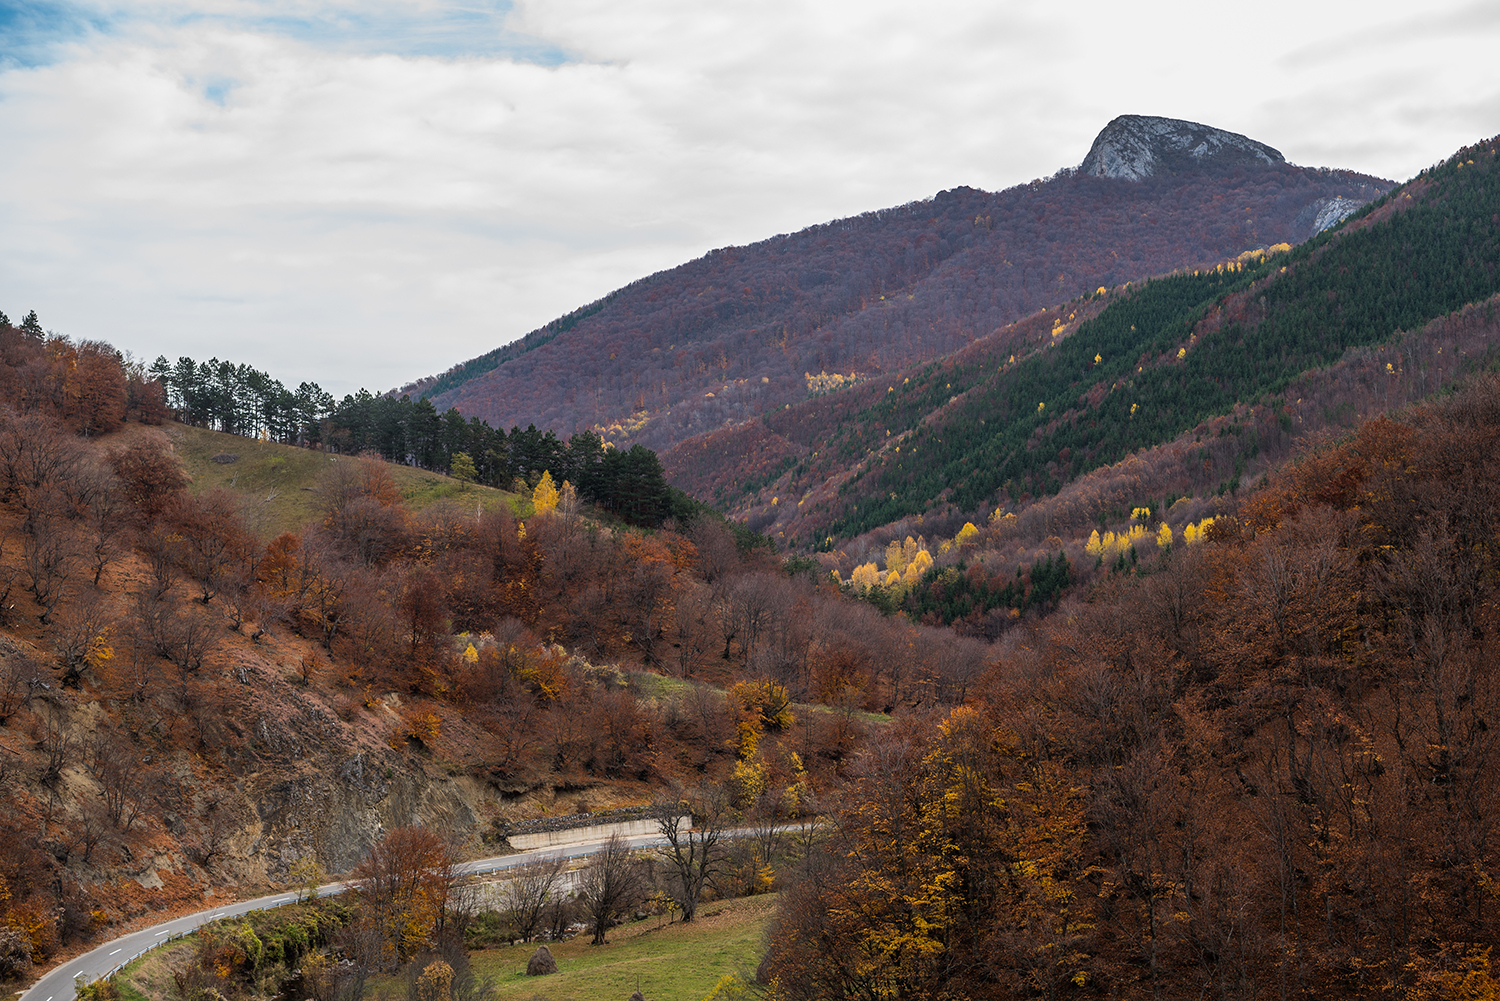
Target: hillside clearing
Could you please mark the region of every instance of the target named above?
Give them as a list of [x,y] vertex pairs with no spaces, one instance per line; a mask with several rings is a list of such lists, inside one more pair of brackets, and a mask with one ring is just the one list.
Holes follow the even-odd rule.
[[[220,487],[242,496],[249,527],[264,541],[286,532],[298,532],[321,514],[317,490],[319,479],[331,463],[356,461],[355,457],[334,455],[290,445],[236,436],[188,425],[172,424],[161,427],[192,481],[189,488],[196,494]],[[504,503],[520,516],[530,515],[530,499],[494,488],[465,483],[439,473],[391,463],[388,468],[410,510],[419,511],[445,501],[473,511],[477,506],[489,511]]]

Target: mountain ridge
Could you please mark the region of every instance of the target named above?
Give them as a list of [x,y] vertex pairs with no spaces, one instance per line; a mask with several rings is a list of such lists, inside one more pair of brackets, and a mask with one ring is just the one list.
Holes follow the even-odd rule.
[[[1382,351],[1388,385],[1419,375],[1418,400],[1494,348],[1490,332],[1500,251],[1488,226],[1496,177],[1493,148],[1483,143],[1414,179],[1332,231],[1295,248],[1242,255],[1205,272],[1190,270],[1064,305],[1003,329],[944,359],[767,416],[757,428],[729,429],[683,443],[663,459],[674,482],[727,507],[732,515],[804,546],[844,539],[922,515],[974,516],[1031,506],[1093,469],[1107,467],[1140,449],[1158,446],[1248,404],[1274,425],[1291,405],[1292,390],[1326,367],[1353,366],[1340,377],[1359,384],[1371,350]],[[1410,342],[1404,360],[1380,345],[1422,332],[1475,303],[1485,304],[1479,324],[1430,355],[1420,341]],[[1232,489],[1259,448],[1256,431],[1203,488]],[[1343,406],[1323,389],[1317,392],[1334,411]],[[799,503],[779,507],[775,502],[790,495]]]
[[663,452],[690,437],[800,402],[819,373],[866,379],[945,355],[1059,301],[1179,268],[1211,264],[1246,250],[1306,238],[1331,204],[1364,204],[1392,183],[1347,171],[1297,167],[1277,158],[1222,156],[1195,159],[1200,169],[1124,181],[1072,169],[997,193],[957,187],[926,199],[719,251],[631,283],[513,342],[401,390],[501,426],[553,427],[561,435],[594,429],[618,445],[643,444]]

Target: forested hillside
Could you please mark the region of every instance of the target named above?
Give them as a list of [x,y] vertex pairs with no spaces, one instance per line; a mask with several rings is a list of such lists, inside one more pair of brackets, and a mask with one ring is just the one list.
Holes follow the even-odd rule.
[[[237,895],[288,880],[295,865],[347,872],[389,828],[438,823],[465,852],[488,851],[512,821],[636,802],[688,783],[722,784],[737,810],[762,819],[804,815],[839,784],[878,712],[953,701],[986,666],[982,642],[890,617],[842,595],[829,576],[793,561],[699,507],[667,527],[637,527],[621,499],[590,506],[546,469],[519,508],[485,504],[453,480],[452,499],[411,510],[382,459],[317,451],[318,477],[275,487],[312,493],[318,516],[295,532],[260,538],[248,516],[264,499],[259,482],[212,488],[187,480],[162,386],[103,343],[78,344],[0,319],[0,391],[27,409],[0,408],[0,832],[0,976],[21,977],[119,926],[214,895]],[[223,433],[221,459],[233,469],[249,442]],[[767,859],[743,862],[759,874]]]
[[[1337,363],[1350,351],[1378,344],[1500,292],[1500,240],[1492,220],[1500,194],[1493,140],[1462,152],[1404,186],[1343,227],[1293,248],[1276,248],[1083,299],[999,332],[947,358],[885,381],[804,401],[754,423],[683,443],[666,456],[669,474],[687,489],[731,508],[766,512],[756,520],[805,545],[858,535],[905,518],[953,508],[972,517],[1049,497],[1079,476],[1176,437],[1243,404],[1289,403],[1282,396],[1303,373]],[[1251,437],[1239,469],[1219,481],[1232,487],[1259,444]],[[748,470],[736,457],[748,451],[756,457]],[[770,510],[771,497],[799,500]]]
[[948,354],[1044,307],[1107,287],[1188,266],[1212,263],[1254,248],[1307,239],[1320,210],[1339,196],[1361,204],[1387,190],[1390,183],[1350,172],[1309,169],[1278,163],[1220,166],[1132,181],[1068,172],[997,193],[959,187],[923,201],[809,228],[752,245],[719,250],[689,264],[642,279],[523,338],[405,390],[501,426],[535,424],[563,435],[596,426],[621,442],[640,442],[662,451],[685,438],[805,400],[811,376],[835,374],[858,382]]
[[254,366],[215,358],[203,363],[183,356],[174,364],[160,356],[141,378],[153,378],[150,387],[181,422],[243,437],[255,437],[350,456],[374,455],[392,463],[450,474],[462,480],[503,488],[532,489],[545,473],[558,485],[570,482],[579,497],[638,525],[658,526],[671,517],[685,522],[704,510],[702,505],[667,484],[657,454],[641,446],[614,450],[596,433],[576,433],[564,442],[551,430],[513,427],[509,434],[477,417],[466,419],[454,407],[440,414],[429,400],[375,395],[364,389],[337,402],[315,383],[302,383],[294,393]]
[[1340,444],[1309,453],[1242,504],[1223,511],[1197,545],[1143,546],[1138,569],[1108,577],[1049,618],[1010,632],[965,705],[912,714],[877,734],[837,809],[826,840],[786,897],[761,974],[778,1000],[848,997],[1489,997],[1498,989],[1490,952],[1500,938],[1492,883],[1500,858],[1496,821],[1500,640],[1500,493],[1500,381],[1487,374],[1447,401],[1367,423]]
[[[1500,374],[1500,160],[1494,140],[1463,150],[1327,234],[1294,246],[1268,246],[1126,286],[1088,288],[946,354],[881,378],[797,380],[806,398],[674,448],[667,469],[698,494],[734,507],[735,523],[667,488],[656,454],[557,426],[501,428],[414,395],[329,397],[310,382],[292,392],[246,363],[162,359],[146,371],[103,342],[76,342],[0,315],[0,871],[0,977],[18,980],[122,926],[190,905],[354,869],[389,832],[424,825],[444,860],[498,851],[516,822],[628,805],[674,810],[713,789],[721,821],[799,822],[799,839],[745,838],[710,851],[719,893],[783,891],[759,978],[769,1000],[1016,997],[1493,997],[1496,984],[1500,691]],[[1104,179],[1067,176],[999,197],[970,192],[799,236],[837,256],[883,224],[951,234],[922,275],[949,279],[991,230],[977,213],[1069,191],[1111,199]],[[403,929],[393,958],[326,929],[291,950],[313,969],[361,970],[305,988],[337,1001],[344,986],[442,947],[463,968],[462,918],[443,900]],[[173,979],[180,1001],[269,996],[253,935],[207,942]],[[1301,191],[1320,174],[1267,172],[1149,179],[1132,190],[1165,206],[1255,184]],[[617,308],[651,302],[649,282],[577,316],[492,371],[515,373],[594,328],[624,331]],[[315,470],[299,481],[187,474],[185,439],[223,436],[223,451],[196,443],[193,462],[232,468],[259,437],[264,468]],[[686,912],[686,882],[655,860],[657,897],[591,906],[597,935],[638,906]],[[293,531],[258,532],[252,510],[282,488],[304,494],[316,515]],[[937,315],[915,284],[909,298],[808,327],[801,334]],[[444,484],[419,511],[403,497],[392,464]],[[685,267],[731,271],[772,245]],[[517,492],[486,504],[476,480]]]

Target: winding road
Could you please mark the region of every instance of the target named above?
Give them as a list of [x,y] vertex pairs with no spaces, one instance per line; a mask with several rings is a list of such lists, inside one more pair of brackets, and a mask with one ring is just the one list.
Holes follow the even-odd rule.
[[[125,934],[52,969],[26,991],[17,993],[21,1001],[75,1001],[75,978],[83,975],[90,982],[113,972],[140,955],[170,940],[185,935],[214,920],[241,915],[251,911],[277,907],[297,900],[296,892],[285,892],[219,906],[169,920],[149,929]],[[481,874],[501,871],[545,858],[559,857],[582,858],[602,851],[607,839],[534,849],[508,855],[480,859],[462,864],[459,869],[466,874]],[[655,846],[665,841],[660,834],[629,836],[624,839],[634,848]],[[319,887],[319,896],[337,895],[349,888],[346,882],[334,882]]]

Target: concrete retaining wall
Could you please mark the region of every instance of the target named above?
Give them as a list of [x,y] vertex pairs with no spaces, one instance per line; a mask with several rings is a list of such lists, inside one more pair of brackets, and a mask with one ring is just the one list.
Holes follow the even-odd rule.
[[[606,840],[616,834],[625,837],[655,834],[659,829],[656,819],[642,819],[553,831],[511,835],[507,840],[512,847],[518,850],[525,850]],[[678,818],[679,827],[690,827],[692,823],[691,816],[685,814]]]

